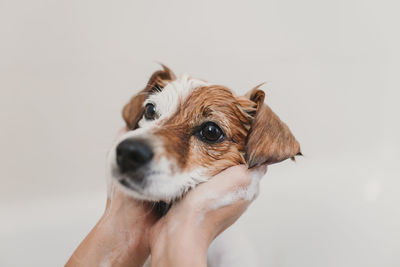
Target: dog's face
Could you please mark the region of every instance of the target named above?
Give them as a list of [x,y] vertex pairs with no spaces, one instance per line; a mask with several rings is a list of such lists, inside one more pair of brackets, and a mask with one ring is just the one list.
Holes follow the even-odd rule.
[[186,191],[230,166],[246,163],[250,167],[275,163],[300,154],[300,146],[288,128],[264,103],[264,92],[255,88],[245,96],[236,96],[226,87],[211,84],[185,76],[178,78],[167,67],[154,73],[145,89],[140,92],[124,107],[123,116],[130,131],[123,135],[109,155],[111,178],[116,179],[126,192],[138,199],[170,202],[182,196]]

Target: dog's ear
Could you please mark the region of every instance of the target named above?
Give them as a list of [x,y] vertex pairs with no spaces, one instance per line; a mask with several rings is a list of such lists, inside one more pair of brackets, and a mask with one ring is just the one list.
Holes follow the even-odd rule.
[[265,93],[261,90],[257,87],[247,93],[245,97],[253,103],[253,108],[248,109],[250,113],[249,115],[253,118],[246,142],[245,158],[249,168],[266,164],[271,164],[280,162],[289,158],[293,160],[296,155],[301,155],[299,144],[285,123],[281,121],[277,115],[264,103]]
[[124,107],[122,113],[123,118],[125,121],[128,128],[132,130],[137,128],[137,124],[142,116],[144,111],[143,103],[150,93],[160,91],[165,87],[167,83],[176,79],[175,75],[169,68],[164,65],[161,66],[164,68],[153,73],[144,89],[134,96],[131,99]]

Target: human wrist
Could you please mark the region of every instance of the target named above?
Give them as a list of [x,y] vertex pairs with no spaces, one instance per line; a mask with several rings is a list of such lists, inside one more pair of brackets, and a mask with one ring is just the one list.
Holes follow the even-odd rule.
[[194,239],[190,240],[187,238],[184,239],[177,238],[173,239],[167,239],[163,242],[161,242],[153,249],[151,249],[151,267],[184,267],[188,266],[195,267],[203,267],[207,266],[207,250],[208,246],[204,246],[195,240]]
[[118,197],[108,201],[105,212],[96,225],[75,251],[66,266],[98,266],[102,264],[116,266],[142,266],[149,255],[150,251],[148,234],[150,228],[154,223],[156,219],[148,203],[139,203],[127,198]]
[[[175,216],[174,221],[164,220],[161,227],[162,231],[155,231],[157,236],[152,238],[154,240],[151,244],[151,267],[166,266],[172,266],[177,267],[184,266],[201,267],[206,266],[207,261],[206,259],[208,248],[211,242],[208,234],[196,220],[189,213],[185,218],[177,219]],[[153,231],[151,235],[155,235]]]
[[149,249],[147,235],[137,232],[130,231],[126,228],[120,228],[114,221],[104,218],[103,217],[86,237],[75,251],[65,266],[71,267],[90,266],[142,266],[149,255]]
[[117,243],[125,244],[129,250],[135,250],[141,247],[145,247],[149,248],[149,238],[148,238],[150,229],[157,219],[156,215],[152,211],[150,203],[142,202],[132,199],[124,199],[123,201],[117,199],[108,206],[99,222],[95,228],[102,233],[105,238],[109,238],[112,242]]
[[118,216],[109,214],[102,217],[92,231],[89,243],[97,252],[101,256],[99,263],[105,263],[105,265],[116,266],[142,266],[150,253],[148,234],[150,226],[145,218],[136,218],[129,216]]
[[98,223],[95,228],[100,238],[106,239],[115,244],[121,243],[125,243],[125,246],[135,248],[137,244],[146,241],[145,244],[148,244],[148,232],[151,226],[151,224],[145,218],[125,217],[123,214],[121,217],[113,216],[103,216]]

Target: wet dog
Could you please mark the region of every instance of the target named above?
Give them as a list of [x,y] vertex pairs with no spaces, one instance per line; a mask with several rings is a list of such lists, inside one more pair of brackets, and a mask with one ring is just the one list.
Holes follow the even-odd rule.
[[257,86],[243,96],[236,95],[227,87],[211,83],[185,75],[178,77],[164,65],[162,70],[157,71],[152,75],[144,89],[134,96],[123,109],[123,117],[129,130],[118,141],[109,156],[109,171],[110,181],[119,185],[126,194],[141,200],[164,203],[164,213],[169,205],[183,196],[186,192],[200,183],[205,182],[218,173],[231,166],[245,163],[250,168],[277,163],[301,154],[299,144],[286,124],[264,103],[265,93]]

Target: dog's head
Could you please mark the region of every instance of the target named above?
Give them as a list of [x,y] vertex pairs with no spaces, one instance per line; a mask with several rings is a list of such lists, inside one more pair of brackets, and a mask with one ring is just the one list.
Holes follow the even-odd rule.
[[178,78],[164,65],[163,69],[154,73],[145,88],[132,98],[123,110],[123,117],[130,131],[123,135],[110,154],[110,168],[112,179],[116,179],[128,194],[143,200],[170,202],[182,196],[186,191],[230,166],[241,164],[246,164],[251,168],[265,164],[273,164],[300,154],[300,146],[288,128],[264,102],[265,93],[257,87],[244,96],[235,96],[229,88],[184,76]]

